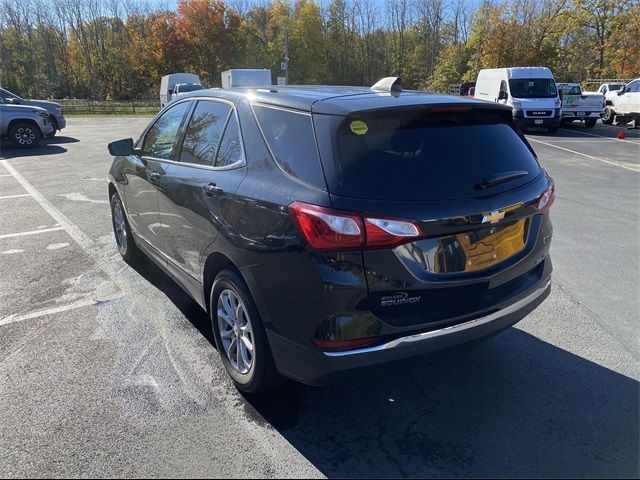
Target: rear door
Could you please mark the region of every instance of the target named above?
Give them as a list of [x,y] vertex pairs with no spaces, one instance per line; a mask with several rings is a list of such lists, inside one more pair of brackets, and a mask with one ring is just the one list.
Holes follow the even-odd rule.
[[221,230],[226,231],[240,212],[234,201],[236,191],[246,174],[247,170],[237,114],[232,104],[224,101],[200,99],[197,103],[186,127],[183,140],[175,162],[168,166],[160,184],[160,214],[162,225],[162,248],[172,265],[196,280],[201,281],[201,255],[205,248],[213,242]]
[[[549,182],[529,146],[511,122],[509,110],[452,106],[430,108],[378,111],[344,117],[316,116],[317,135],[333,133],[334,144],[331,148],[319,142],[334,208],[355,211],[365,216],[419,221],[424,238],[389,249],[364,250],[363,254],[370,294],[370,309],[395,326],[415,326],[464,316],[491,307],[504,295],[511,294],[535,279],[522,277],[536,268],[535,247],[542,220],[536,209],[536,201]],[[522,285],[510,283],[520,278]]]

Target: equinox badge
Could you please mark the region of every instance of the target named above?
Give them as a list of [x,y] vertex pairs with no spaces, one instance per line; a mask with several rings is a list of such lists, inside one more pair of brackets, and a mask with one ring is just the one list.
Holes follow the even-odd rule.
[[380,306],[382,307],[403,305],[416,303],[422,301],[420,296],[413,297],[409,297],[408,293],[404,292],[398,292],[392,295],[382,296]]

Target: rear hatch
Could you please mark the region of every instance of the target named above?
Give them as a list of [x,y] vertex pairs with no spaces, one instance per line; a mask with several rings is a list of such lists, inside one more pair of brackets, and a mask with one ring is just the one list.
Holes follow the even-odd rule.
[[550,183],[526,141],[512,123],[511,110],[487,104],[450,105],[357,112],[348,116],[314,115],[318,138],[332,138],[332,142],[318,142],[334,209],[358,212],[365,217],[403,219],[416,224],[420,231],[420,237],[391,248],[365,248],[363,255],[369,289],[369,309],[394,326],[407,327],[452,322],[492,308],[535,283],[539,279],[540,259],[534,250],[542,218],[537,209],[540,197]]

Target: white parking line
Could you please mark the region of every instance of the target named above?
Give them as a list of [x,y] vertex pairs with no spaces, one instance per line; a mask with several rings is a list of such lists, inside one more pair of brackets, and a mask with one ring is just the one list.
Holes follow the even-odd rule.
[[636,168],[628,166],[602,158],[596,157],[586,154],[572,150],[549,143],[534,139],[528,137],[528,140],[561,150],[602,162],[616,166],[625,169],[640,173],[640,166]]
[[74,224],[59,210],[54,206],[34,187],[6,160],[2,160],[1,163],[9,172],[22,186],[40,205],[86,252],[93,245],[93,241],[78,227]]
[[608,137],[591,133],[584,132],[576,130],[571,130],[560,128],[559,130],[565,131],[567,132],[576,133],[588,136],[596,137],[606,139],[619,141],[633,144],[638,145],[640,145],[640,142],[636,142],[631,140],[624,139],[620,139]]
[[[109,278],[120,291],[104,299],[93,299],[87,298],[65,305],[18,315],[16,314],[0,319],[0,326],[31,319],[46,315],[58,313],[85,306],[97,305],[102,302],[119,298],[125,295],[126,285],[121,276],[121,271],[128,267],[120,268],[115,264],[111,264],[100,259],[94,250],[95,242],[49,201],[14,168],[8,161],[3,159],[0,163],[22,186],[57,223],[58,227],[37,230],[32,233],[39,233],[44,231],[63,230],[69,235]],[[9,234],[0,236],[0,238],[30,234],[28,231],[20,234]]]
[[119,293],[103,299],[86,298],[66,305],[30,312],[26,314],[13,314],[0,319],[0,326],[6,325],[32,319],[63,312],[87,306],[91,306],[123,297],[124,293]]
[[0,235],[0,239],[13,238],[13,237],[26,236],[49,232],[63,230],[63,227],[53,227],[51,228],[41,229],[37,230],[22,232],[7,234]]
[[18,194],[14,195],[0,196],[0,200],[5,199],[19,198],[24,197],[28,197],[32,195],[28,193],[26,194]]
[[13,175],[9,174],[0,174],[0,177],[10,177]]

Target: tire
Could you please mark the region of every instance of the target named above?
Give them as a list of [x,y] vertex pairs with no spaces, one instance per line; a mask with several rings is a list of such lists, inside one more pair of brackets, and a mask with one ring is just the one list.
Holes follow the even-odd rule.
[[110,200],[112,219],[112,223],[119,252],[124,260],[128,263],[132,265],[138,264],[142,260],[144,256],[135,243],[125,212],[124,207],[117,193],[113,193]]
[[547,129],[549,133],[555,133],[557,132],[559,127],[557,126],[553,126],[555,127],[548,127],[548,129]]
[[602,116],[602,123],[609,125],[612,124],[614,119],[615,113],[609,106],[606,106],[604,112]]
[[210,315],[216,346],[225,368],[236,387],[247,394],[257,395],[265,392],[283,383],[283,379],[277,371],[272,356],[265,331],[256,306],[244,281],[237,273],[231,270],[223,270],[215,277],[210,296]]
[[12,125],[9,131],[9,138],[16,147],[21,148],[30,148],[38,146],[42,138],[42,133],[35,123],[25,122],[19,121]]
[[588,128],[592,128],[596,126],[597,120],[598,119],[594,118],[592,119],[586,119],[585,122],[585,127]]
[[54,117],[50,115],[49,119],[51,123],[53,128],[52,132],[45,136],[45,138],[49,139],[54,137],[56,134],[58,130],[58,126],[57,121]]

